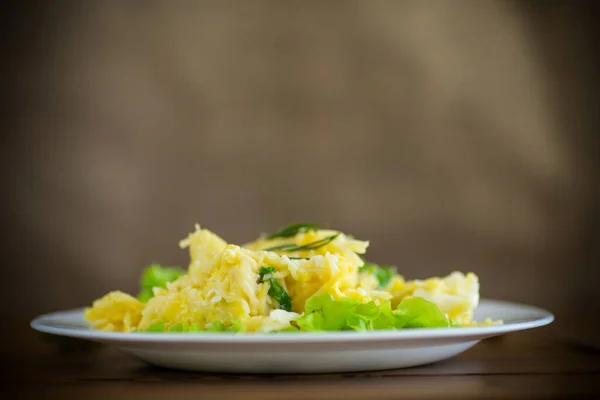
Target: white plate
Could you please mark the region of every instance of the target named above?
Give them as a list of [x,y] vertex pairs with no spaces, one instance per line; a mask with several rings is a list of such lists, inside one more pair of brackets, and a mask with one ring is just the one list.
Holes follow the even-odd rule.
[[301,333],[253,334],[211,333],[119,333],[96,331],[89,329],[80,309],[53,313],[38,317],[30,323],[33,328],[42,332],[105,343],[115,346],[123,352],[137,357],[151,364],[171,368],[198,371],[243,373],[321,373],[377,370],[410,367],[440,361],[456,355],[470,348],[482,339],[507,333],[544,326],[552,322],[554,318],[550,312],[536,307],[494,300],[482,300],[474,313],[477,320],[488,318],[505,321],[503,325],[479,327],[420,329],[410,329],[394,331]]

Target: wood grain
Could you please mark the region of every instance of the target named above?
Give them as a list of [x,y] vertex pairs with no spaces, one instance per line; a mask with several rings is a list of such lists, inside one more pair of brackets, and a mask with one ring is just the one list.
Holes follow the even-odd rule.
[[351,399],[433,398],[474,398],[487,397],[510,398],[541,398],[569,396],[592,397],[600,394],[600,352],[560,341],[546,330],[517,333],[483,341],[470,350],[450,360],[415,368],[357,373],[305,375],[252,375],[196,373],[168,370],[147,365],[106,346],[71,346],[62,350],[53,342],[45,341],[35,332],[22,325],[11,332],[12,340],[5,340],[2,347],[3,369],[0,380],[5,387],[22,396],[44,398],[128,399],[189,398],[224,399],[323,399],[336,398]]

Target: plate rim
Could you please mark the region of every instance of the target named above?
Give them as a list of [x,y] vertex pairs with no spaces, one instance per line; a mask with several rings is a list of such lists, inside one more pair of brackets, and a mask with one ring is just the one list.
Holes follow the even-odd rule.
[[554,315],[549,311],[536,306],[501,300],[482,298],[479,302],[517,308],[526,309],[540,317],[520,321],[488,326],[449,328],[414,328],[402,330],[387,330],[363,332],[348,331],[330,332],[308,332],[254,333],[250,334],[220,333],[131,333],[98,331],[87,329],[63,327],[50,325],[51,319],[66,314],[81,314],[85,308],[83,307],[53,312],[40,315],[31,320],[30,325],[34,330],[44,333],[81,339],[85,340],[118,343],[137,343],[220,344],[255,344],[296,343],[308,344],[319,343],[337,343],[408,340],[455,339],[467,339],[491,337],[507,333],[531,329],[548,325],[554,321]]

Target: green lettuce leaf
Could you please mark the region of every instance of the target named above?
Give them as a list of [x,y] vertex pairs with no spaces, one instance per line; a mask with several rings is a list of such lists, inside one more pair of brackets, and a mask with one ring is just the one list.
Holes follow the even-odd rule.
[[151,333],[164,333],[165,331],[165,326],[164,322],[158,322],[160,323],[155,323],[150,325],[144,332]]
[[243,325],[238,321],[233,321],[228,325],[220,321],[215,321],[210,323],[208,328],[204,331],[211,332],[243,332],[245,329]]
[[362,331],[410,328],[433,328],[450,326],[450,322],[443,312],[433,303],[418,297],[408,298],[402,301],[394,311],[389,300],[378,305],[373,301],[364,304],[357,300],[349,298],[334,300],[330,294],[324,294],[309,298],[306,303],[305,313],[293,323],[302,331],[338,331],[349,330]]
[[403,300],[398,306],[395,312],[397,319],[397,325],[401,323],[403,328],[421,328],[444,327],[450,327],[451,323],[444,313],[439,308],[437,305],[422,298],[418,297],[411,297]]
[[141,289],[137,296],[140,301],[146,302],[154,296],[152,289],[155,287],[166,288],[166,284],[175,280],[185,273],[185,271],[178,267],[164,267],[158,264],[152,264],[147,267],[144,270],[141,277],[140,282]]
[[243,332],[245,329],[243,325],[238,321],[233,321],[229,324],[226,324],[220,321],[213,321],[207,328],[203,329],[196,323],[179,322],[170,326],[167,329],[164,322],[155,323],[150,325],[147,329],[141,332],[150,333],[186,333],[209,332]]

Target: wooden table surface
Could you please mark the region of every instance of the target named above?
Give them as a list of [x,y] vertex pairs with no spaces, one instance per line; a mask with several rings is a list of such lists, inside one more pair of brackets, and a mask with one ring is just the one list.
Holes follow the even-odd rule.
[[51,398],[74,399],[164,399],[169,398],[204,399],[340,399],[447,398],[550,398],[574,396],[580,398],[600,398],[600,351],[559,340],[545,328],[511,334],[482,341],[470,350],[454,358],[431,365],[406,369],[356,373],[309,375],[244,375],[196,373],[175,371],[150,366],[106,346],[61,349],[24,324],[10,332],[2,344],[3,373],[0,379],[5,390],[12,390],[14,397],[42,399]]

